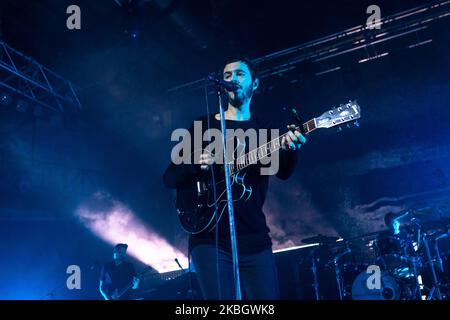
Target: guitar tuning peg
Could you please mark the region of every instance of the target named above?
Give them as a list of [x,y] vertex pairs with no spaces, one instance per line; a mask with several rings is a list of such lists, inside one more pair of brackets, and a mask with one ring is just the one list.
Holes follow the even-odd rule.
[[336,129],[339,134],[340,131],[341,133],[343,129],[342,128],[342,127],[337,127],[337,129]]
[[360,127],[359,121],[357,119],[354,123],[355,128],[356,127]]

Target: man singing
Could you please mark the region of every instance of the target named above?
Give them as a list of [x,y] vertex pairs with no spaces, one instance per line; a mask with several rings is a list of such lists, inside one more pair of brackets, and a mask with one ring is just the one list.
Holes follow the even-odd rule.
[[[246,182],[252,189],[251,197],[246,201],[233,202],[234,209],[239,266],[243,295],[247,299],[253,300],[266,299],[279,299],[279,293],[277,273],[268,226],[262,209],[268,188],[269,176],[261,173],[261,165],[255,164],[250,167],[246,175]],[[189,248],[204,299],[221,299],[228,300],[235,299],[234,279],[230,239],[228,214],[226,210],[218,224],[212,231],[207,231],[189,236]],[[224,113],[227,129],[241,129],[245,131],[249,129],[271,129],[268,124],[251,115],[251,103],[253,94],[260,84],[253,65],[248,59],[240,57],[228,60],[223,69],[223,80],[233,82],[236,90],[226,92],[228,103],[227,109]],[[197,177],[209,172],[216,161],[215,157],[208,152],[203,152],[195,164],[170,164],[165,173],[163,179],[166,186],[172,188],[180,188],[193,181]],[[290,126],[290,131],[281,139],[281,149],[278,154],[279,164],[277,170],[274,174],[280,179],[285,180],[293,173],[297,159],[296,151],[307,141],[301,133]],[[211,128],[220,129],[220,114],[216,114],[209,117],[205,116],[196,121],[202,121],[202,129]],[[192,138],[194,131],[192,125],[190,131]]]

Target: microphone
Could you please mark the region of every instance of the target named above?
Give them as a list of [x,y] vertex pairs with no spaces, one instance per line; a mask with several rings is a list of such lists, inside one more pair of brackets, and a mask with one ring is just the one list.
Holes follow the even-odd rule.
[[396,213],[390,212],[386,214],[384,218],[386,226],[390,229],[390,231],[397,235],[400,233],[400,220],[401,220],[406,217],[410,217],[411,216],[413,212],[410,210],[406,210]]
[[409,216],[413,213],[412,212],[411,210],[405,210],[396,213],[390,212],[386,214],[384,218],[385,222],[385,224],[389,226],[390,225],[394,222],[404,218],[405,217]]
[[226,81],[222,79],[219,79],[212,75],[208,75],[208,80],[214,83],[218,86],[230,92],[236,92],[238,88],[238,87],[235,83],[230,81]]
[[412,212],[409,210],[405,210],[407,211],[403,211],[393,214],[392,217],[393,220],[398,220],[408,216],[411,215]]
[[184,272],[184,270],[180,263],[179,262],[177,258],[174,259],[174,260],[182,271]]

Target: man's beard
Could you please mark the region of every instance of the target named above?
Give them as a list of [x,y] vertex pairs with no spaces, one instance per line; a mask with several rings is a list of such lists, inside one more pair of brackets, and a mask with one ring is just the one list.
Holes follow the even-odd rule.
[[231,93],[228,93],[228,100],[231,105],[237,108],[244,104],[244,102],[252,97],[253,93],[253,88],[250,86],[243,90],[244,91],[239,90],[239,94],[236,93],[238,92],[234,92],[234,98],[231,97]]

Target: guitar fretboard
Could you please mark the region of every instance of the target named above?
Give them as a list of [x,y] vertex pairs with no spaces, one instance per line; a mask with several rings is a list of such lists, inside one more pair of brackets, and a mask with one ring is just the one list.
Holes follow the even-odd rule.
[[[234,175],[241,170],[253,164],[255,164],[259,161],[269,156],[273,153],[278,151],[281,147],[281,142],[283,137],[287,135],[290,132],[286,132],[286,133],[257,148],[237,158],[235,162],[228,164],[230,170],[230,174],[233,176]],[[302,132],[307,134],[316,129],[316,123],[314,118],[302,125]]]

